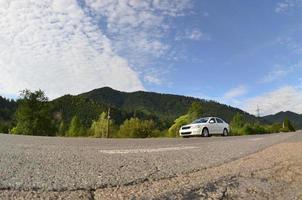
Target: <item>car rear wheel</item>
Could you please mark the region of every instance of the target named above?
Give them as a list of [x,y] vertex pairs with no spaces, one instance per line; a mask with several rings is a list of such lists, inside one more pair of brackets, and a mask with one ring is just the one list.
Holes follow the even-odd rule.
[[228,136],[228,130],[225,128],[223,131],[222,137],[223,136]]
[[204,128],[202,132],[202,136],[205,137],[209,137],[210,133],[209,135],[209,132],[207,128]]

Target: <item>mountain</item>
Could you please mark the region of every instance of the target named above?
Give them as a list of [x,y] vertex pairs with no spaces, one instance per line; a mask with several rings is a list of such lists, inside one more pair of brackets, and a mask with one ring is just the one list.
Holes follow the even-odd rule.
[[[65,123],[69,123],[73,116],[78,116],[86,128],[90,127],[92,120],[97,119],[102,112],[107,112],[109,107],[107,103],[101,101],[97,102],[92,99],[80,95],[76,96],[69,95],[65,95],[61,97],[54,100],[50,102],[52,111],[56,118],[63,119]],[[116,107],[110,107],[110,114],[112,119],[114,119],[115,123],[120,124],[126,119],[132,117],[135,113],[127,112]],[[143,117],[141,113],[136,114],[141,118],[147,118]]]
[[[255,122],[260,120],[252,115],[239,109],[213,101],[184,96],[169,94],[164,94],[152,92],[139,91],[130,93],[118,91],[108,87],[104,87],[85,93],[77,95],[65,95],[49,102],[51,110],[55,119],[59,121],[63,120],[67,124],[69,124],[73,116],[77,116],[87,129],[90,126],[93,120],[97,119],[102,112],[107,112],[109,107],[111,109],[110,113],[111,117],[115,122],[118,125],[122,124],[124,120],[133,117],[137,117],[141,119],[150,119],[154,120],[158,127],[158,128],[162,130],[170,127],[174,120],[180,116],[186,114],[189,108],[193,102],[197,101],[201,103],[203,108],[203,116],[218,116],[230,122],[234,115],[239,112],[250,122]],[[0,97],[0,121],[7,121],[11,122],[17,107],[17,103]]]
[[285,111],[287,112],[280,112],[273,115],[270,115],[262,117],[262,118],[270,123],[282,123],[286,117],[287,118],[291,121],[291,122],[295,129],[302,129],[302,115],[300,114],[295,113],[290,111]]
[[141,112],[147,115],[152,115],[158,117],[162,121],[166,121],[167,123],[171,123],[177,118],[187,112],[193,101],[197,101],[201,103],[203,107],[204,111],[204,116],[218,116],[230,122],[234,115],[238,112],[243,114],[247,120],[252,121],[257,121],[257,118],[254,116],[237,108],[218,103],[218,102],[190,97],[177,95],[156,93],[154,92],[149,92],[139,91],[130,93],[118,91],[108,87],[103,87],[105,88],[96,89],[89,92],[78,95],[78,96],[87,98],[92,100],[95,102],[111,106],[126,112]]

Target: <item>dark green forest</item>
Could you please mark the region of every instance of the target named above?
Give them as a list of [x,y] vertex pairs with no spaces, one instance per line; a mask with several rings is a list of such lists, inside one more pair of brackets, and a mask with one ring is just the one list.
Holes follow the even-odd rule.
[[[239,135],[260,133],[279,132],[282,128],[282,123],[287,120],[289,124],[292,128],[300,128],[291,125],[291,119],[288,120],[286,114],[276,120],[271,115],[270,117],[258,118],[239,109],[210,100],[206,100],[183,96],[140,91],[130,93],[118,91],[108,87],[102,88],[78,95],[66,95],[56,99],[49,101],[43,91],[38,91],[32,92],[26,89],[20,94],[20,98],[16,101],[7,99],[0,97],[0,132],[6,133],[36,135],[61,136],[81,136],[104,137],[155,137],[166,136],[173,137],[177,136],[177,130],[182,123],[189,123],[195,118],[209,116],[216,116],[222,118],[231,124],[233,128],[232,135]],[[110,120],[108,120],[108,112],[110,108]],[[108,128],[110,134],[107,136]]]
[[16,101],[7,99],[0,96],[0,132],[8,133],[9,129],[13,126],[14,115],[17,108],[17,104]]

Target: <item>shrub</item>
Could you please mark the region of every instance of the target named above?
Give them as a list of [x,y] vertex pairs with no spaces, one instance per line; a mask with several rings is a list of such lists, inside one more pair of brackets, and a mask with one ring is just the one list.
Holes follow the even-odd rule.
[[294,133],[295,129],[292,125],[290,121],[286,118],[284,121],[284,128],[282,129],[287,130],[289,131],[283,131],[285,132],[289,132],[293,131]]
[[83,136],[87,135],[85,134],[86,132],[84,127],[83,127],[81,122],[77,116],[74,116],[71,121],[67,134],[67,136],[74,137]]
[[181,116],[175,120],[173,125],[169,128],[168,132],[168,136],[171,137],[175,137],[179,136],[179,131],[180,127],[188,123],[189,123],[189,117],[188,115],[185,115]]
[[276,133],[280,132],[281,128],[282,130],[282,125],[278,123],[273,123],[275,124],[265,126],[266,132],[269,133]]
[[[94,136],[95,137],[105,137],[107,133],[108,127],[108,121],[107,116],[105,112],[102,112],[97,121],[93,121],[93,122],[90,129],[90,135]],[[111,128],[113,124],[112,120],[109,120],[109,129],[112,130]]]
[[232,127],[240,128],[244,128],[242,127],[244,126],[246,122],[245,123],[244,116],[242,114],[238,113],[236,113],[236,114],[233,118],[230,124],[231,124]]
[[137,118],[132,118],[128,120],[125,120],[123,124],[120,127],[120,129],[118,135],[121,137],[142,138],[151,137],[155,134],[156,136],[157,131],[155,127],[155,124],[153,120],[141,120]]
[[263,134],[268,132],[265,127],[259,124],[244,124],[243,127],[239,128],[241,127],[231,127],[230,135],[244,135],[259,134]]

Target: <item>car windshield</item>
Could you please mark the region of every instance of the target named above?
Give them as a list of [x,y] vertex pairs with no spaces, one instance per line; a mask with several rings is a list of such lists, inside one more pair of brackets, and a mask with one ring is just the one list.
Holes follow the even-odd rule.
[[202,118],[198,119],[192,122],[192,124],[201,123],[206,123],[207,122],[209,118]]

